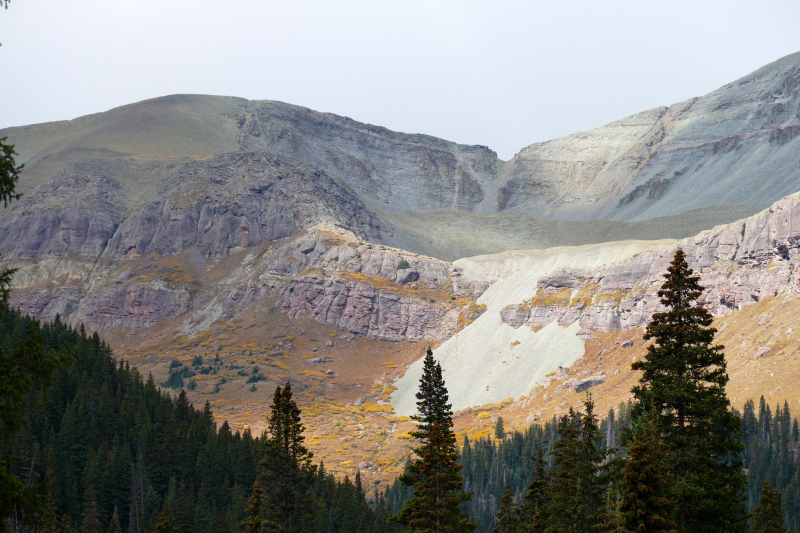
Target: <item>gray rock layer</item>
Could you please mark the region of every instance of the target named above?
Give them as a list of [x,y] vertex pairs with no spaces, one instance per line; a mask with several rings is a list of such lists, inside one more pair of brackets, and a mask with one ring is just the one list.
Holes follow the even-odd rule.
[[[700,277],[700,282],[705,288],[698,301],[715,316],[725,315],[767,297],[788,294],[800,296],[800,192],[779,201],[766,211],[738,222],[718,227],[677,243],[667,248],[644,252],[594,273],[562,271],[540,278],[537,283],[537,296],[533,301],[507,307],[501,313],[503,321],[515,327],[527,326],[531,327],[542,326],[554,321],[564,325],[580,321],[583,336],[592,336],[601,332],[632,329],[645,326],[654,312],[663,311],[657,292],[677,248],[683,248],[690,266]],[[536,305],[546,296],[561,293],[566,289],[576,296],[550,305]]]

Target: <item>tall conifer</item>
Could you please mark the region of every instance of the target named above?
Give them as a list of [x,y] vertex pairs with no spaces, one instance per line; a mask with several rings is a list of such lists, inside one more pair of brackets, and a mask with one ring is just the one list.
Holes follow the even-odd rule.
[[546,520],[544,512],[546,508],[546,497],[549,486],[549,478],[546,471],[544,457],[542,448],[540,447],[536,455],[531,457],[534,461],[534,468],[532,474],[533,478],[529,485],[524,504],[522,505],[521,530],[530,533],[543,533]]
[[660,435],[661,429],[657,414],[651,412],[636,427],[632,442],[628,447],[628,455],[621,470],[622,497],[616,509],[628,530],[635,532],[660,533],[674,533],[676,525],[669,517],[669,499],[665,496],[671,483],[666,470],[665,459],[669,450],[662,440]]
[[402,484],[414,487],[414,495],[391,520],[406,525],[409,532],[470,533],[476,528],[476,524],[469,521],[459,504],[471,498],[471,493],[465,493],[455,444],[456,440],[453,432],[452,412],[440,365],[434,360],[432,350],[428,348],[424,363],[417,404],[418,413],[411,418],[418,422],[418,429],[410,434],[421,442],[413,451],[418,457],[408,465],[406,472],[399,478]]
[[304,428],[300,416],[300,411],[292,397],[291,385],[287,382],[284,388],[277,387],[274,397],[268,422],[268,434],[264,441],[264,454],[262,479],[267,498],[267,517],[266,526],[267,530],[283,533],[296,533],[313,510],[307,491],[313,482],[315,469],[311,462],[313,455],[303,444],[304,438],[303,434]]
[[599,522],[603,506],[602,502],[604,478],[602,465],[609,454],[609,449],[599,447],[602,438],[594,411],[594,402],[589,394],[584,404],[586,412],[584,415],[570,407],[569,414],[559,421],[558,432],[562,438],[556,442],[552,455],[555,460],[555,467],[552,476],[553,480],[548,491],[546,531],[554,533],[578,533],[594,531]]
[[520,523],[520,508],[514,500],[514,493],[510,484],[506,482],[497,515],[497,520],[491,533],[517,533]]
[[658,294],[668,311],[654,314],[643,338],[654,341],[649,347],[645,360],[633,364],[633,369],[642,371],[640,382],[633,390],[639,412],[650,410],[660,413],[665,443],[670,447],[666,465],[676,478],[675,502],[678,531],[704,532],[709,531],[741,532],[745,530],[747,513],[743,494],[746,484],[739,455],[742,450],[740,421],[731,411],[725,388],[728,379],[722,346],[712,345],[716,329],[709,327],[713,317],[702,307],[691,304],[701,296],[703,289],[686,262],[684,252],[679,248],[665,276],[665,281]]
[[773,488],[765,476],[759,499],[759,504],[753,510],[754,523],[748,532],[753,533],[790,533],[784,524],[784,514],[781,502],[781,496],[777,489]]

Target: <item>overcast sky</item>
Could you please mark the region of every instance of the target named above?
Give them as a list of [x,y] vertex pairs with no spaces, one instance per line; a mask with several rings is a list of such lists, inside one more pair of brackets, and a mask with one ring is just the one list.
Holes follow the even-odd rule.
[[73,118],[153,97],[177,93],[203,93],[285,101],[405,132],[428,134],[463,143],[488,145],[507,160],[525,145],[592,128],[640,111],[702,95],[783,56],[800,51],[800,0],[720,1],[527,1],[327,1],[87,0],[14,0],[0,15],[0,70],[3,74],[0,127]]

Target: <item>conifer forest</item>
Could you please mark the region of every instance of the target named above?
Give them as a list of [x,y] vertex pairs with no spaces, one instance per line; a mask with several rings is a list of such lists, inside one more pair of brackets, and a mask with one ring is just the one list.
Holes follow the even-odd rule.
[[[3,429],[3,528],[19,531],[227,531],[377,532],[402,529],[413,531],[746,531],[772,531],[800,527],[798,456],[800,430],[787,402],[772,409],[764,400],[746,402],[743,414],[731,410],[723,391],[726,378],[721,350],[711,345],[710,319],[703,309],[689,305],[700,291],[679,250],[660,293],[671,311],[655,315],[645,335],[657,338],[644,362],[641,382],[634,390],[635,399],[598,420],[590,394],[581,411],[571,409],[565,417],[507,435],[499,418],[493,440],[464,441],[459,454],[452,430],[452,413],[440,367],[429,348],[419,392],[417,445],[402,477],[384,494],[368,495],[359,478],[335,480],[304,446],[301,413],[292,399],[290,384],[276,390],[266,435],[232,432],[226,421],[217,428],[208,401],[201,410],[189,404],[183,391],[173,398],[121,360],[116,364],[111,348],[95,334],[68,327],[59,320],[43,325],[6,306],[2,311],[1,333],[5,373],[10,376],[14,355],[45,374],[41,384],[23,380],[28,389],[5,385]],[[685,328],[679,337],[672,326],[677,320]],[[13,417],[13,407],[21,407],[25,418]],[[33,350],[38,357],[20,355],[21,350]],[[669,372],[688,364],[689,372]]]
[[[123,361],[116,362],[111,348],[95,334],[67,326],[59,320],[44,325],[6,306],[1,312],[0,331],[2,353],[19,356],[19,350],[39,346],[39,365],[51,361],[49,380],[34,382],[14,404],[13,387],[6,387],[2,471],[3,529],[14,531],[169,531],[192,532],[288,531],[321,532],[448,531],[517,532],[554,531],[783,531],[800,528],[800,429],[787,402],[771,406],[763,399],[747,402],[742,413],[730,409],[724,396],[724,359],[705,337],[695,341],[691,356],[701,361],[692,369],[705,385],[693,388],[691,382],[673,385],[696,395],[710,395],[699,408],[686,401],[684,425],[701,424],[704,416],[713,420],[700,436],[681,430],[680,411],[662,407],[677,397],[648,382],[648,376],[670,374],[657,366],[678,364],[658,351],[669,344],[670,320],[697,321],[699,336],[708,317],[685,303],[697,295],[696,282],[678,254],[663,289],[665,299],[673,298],[672,311],[655,316],[647,335],[662,336],[652,347],[633,401],[620,405],[600,421],[589,394],[582,408],[523,431],[506,433],[500,419],[493,437],[455,444],[447,390],[439,366],[429,349],[418,395],[416,443],[403,475],[383,494],[368,494],[359,477],[337,479],[303,446],[302,414],[293,401],[290,384],[276,390],[265,435],[232,432],[226,421],[217,428],[208,401],[200,410],[189,404],[183,391],[173,397]],[[21,406],[22,419],[9,416],[13,405]],[[4,355],[5,372],[13,359]],[[714,368],[701,360],[709,357]]]

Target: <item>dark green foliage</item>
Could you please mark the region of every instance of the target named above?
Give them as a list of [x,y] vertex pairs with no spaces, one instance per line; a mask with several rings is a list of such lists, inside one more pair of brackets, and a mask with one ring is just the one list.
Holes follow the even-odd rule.
[[413,437],[420,440],[420,445],[413,450],[417,457],[407,466],[406,471],[399,479],[402,484],[414,487],[413,496],[392,520],[406,525],[409,531],[462,532],[472,532],[477,524],[470,522],[464,514],[461,504],[471,499],[471,494],[463,491],[464,485],[460,470],[453,431],[452,412],[439,363],[434,360],[432,352],[429,347],[424,362],[423,373],[417,398],[418,414],[411,417],[419,423],[417,430],[410,433]]
[[169,369],[171,370],[175,368],[178,368],[184,365],[176,359],[174,359],[170,362]]
[[262,465],[263,471],[261,476],[266,493],[267,530],[285,533],[293,533],[299,531],[312,512],[312,498],[308,491],[312,483],[316,467],[311,464],[313,454],[304,447],[304,428],[300,416],[300,411],[292,397],[291,385],[287,382],[284,388],[277,387],[273,399],[268,425],[268,433],[264,440]]
[[750,533],[789,533],[784,524],[784,514],[781,503],[781,498],[780,493],[773,487],[765,477],[759,500],[759,504],[753,510],[753,519],[754,523],[750,529]]
[[196,384],[195,380],[191,379],[190,379],[187,384],[187,386],[186,388],[190,391],[191,391],[195,390],[196,386]]
[[265,381],[267,378],[261,372],[257,370],[257,367],[254,367],[254,372],[250,375],[246,381],[246,383],[256,383],[260,381]]
[[544,506],[546,515],[545,532],[593,532],[600,520],[600,514],[603,508],[603,500],[605,477],[601,466],[609,456],[609,449],[600,446],[602,437],[594,411],[594,402],[588,394],[584,405],[586,413],[582,414],[570,408],[569,413],[559,421],[558,428],[560,439],[556,441],[552,454],[553,462],[552,481],[545,494],[546,501]]
[[644,531],[649,533],[674,532],[676,525],[670,518],[670,502],[667,495],[672,484],[666,468],[666,460],[669,450],[661,439],[661,425],[657,413],[651,412],[633,428],[633,439],[627,450],[627,456],[623,461],[619,483],[622,497],[613,501],[614,509],[607,509],[612,515],[612,519],[607,521],[604,528],[608,531],[613,531],[622,525],[631,532]]
[[498,417],[495,427],[494,434],[496,439],[501,439],[505,438],[506,434],[502,417]]
[[116,516],[112,516],[109,526],[106,533],[120,533],[119,525],[118,524]]
[[176,533],[180,531],[177,523],[171,512],[168,501],[165,501],[164,506],[156,521],[153,531],[153,533]]
[[199,355],[197,356],[193,356],[192,361],[192,366],[194,367],[201,366],[201,368],[204,364],[203,356]]
[[497,515],[497,520],[492,533],[517,533],[520,523],[520,518],[521,510],[514,500],[514,493],[510,484],[506,483],[504,489],[503,495],[500,501],[500,506]]
[[248,501],[247,514],[249,519],[241,523],[247,533],[261,533],[263,530],[262,510],[264,501],[264,491],[257,479],[253,486],[251,497]]
[[[10,466],[11,473],[33,484],[42,493],[40,532],[80,530],[89,501],[95,501],[100,524],[109,524],[116,509],[119,531],[133,532],[152,531],[167,500],[174,520],[181,533],[214,533],[218,531],[240,531],[239,524],[246,518],[247,496],[257,476],[262,442],[248,431],[235,433],[225,421],[218,429],[208,402],[199,410],[190,405],[183,391],[175,398],[158,390],[152,378],[144,380],[137,370],[113,359],[111,350],[98,336],[70,328],[58,320],[40,327],[40,335],[45,348],[57,353],[72,345],[73,362],[55,373],[45,395],[40,385],[29,391],[22,406],[24,425],[0,447],[0,453],[25,457]],[[327,520],[317,528],[310,524],[304,533],[356,532],[341,517],[345,512],[336,502],[341,501],[364,511],[368,533],[384,533],[389,512],[385,501],[373,509],[353,492],[353,488],[325,474],[318,480],[317,506],[325,506],[333,518],[329,529]],[[0,348],[13,347],[26,337],[34,321],[8,309],[0,315]],[[37,485],[47,475],[47,483]]]
[[31,431],[27,414],[39,398],[36,392],[45,388],[51,383],[56,372],[71,359],[71,350],[68,345],[53,349],[44,344],[42,328],[36,320],[18,321],[19,316],[8,309],[6,302],[0,294],[0,318],[5,328],[14,328],[16,335],[5,338],[0,346],[0,531],[5,531],[5,519],[13,516],[14,523],[28,524],[36,519],[37,512],[43,503],[40,493],[43,487],[31,485],[30,480],[21,479],[22,471],[18,466],[29,460],[35,460],[28,449],[16,454],[13,446],[8,454],[12,436],[21,431]]
[[14,157],[17,154],[14,149],[14,145],[6,144],[7,137],[0,138],[0,199],[7,208],[11,201],[19,199],[22,195],[15,192],[15,187],[20,173],[23,169],[24,165],[16,165]]
[[532,473],[533,478],[530,483],[525,497],[525,501],[521,509],[521,522],[525,525],[524,530],[530,533],[542,533],[544,530],[544,525],[547,520],[547,516],[546,512],[547,494],[550,484],[550,478],[546,471],[543,449],[540,447],[537,451],[536,455],[530,458],[534,461],[534,467]]
[[632,367],[643,372],[640,383],[632,389],[640,410],[652,410],[661,414],[663,438],[669,449],[666,466],[675,475],[676,485],[672,497],[675,504],[678,531],[745,531],[747,516],[744,495],[746,479],[742,471],[740,421],[732,412],[724,389],[728,379],[722,347],[712,345],[716,329],[709,327],[713,319],[703,307],[691,305],[701,294],[703,289],[687,264],[682,250],[678,249],[665,277],[665,281],[658,293],[667,312],[654,314],[644,336],[645,340],[652,340],[645,360],[635,363]]
[[408,269],[410,268],[410,265],[407,260],[403,259],[401,259],[398,264],[397,266],[397,270]]
[[176,370],[172,370],[170,371],[166,381],[161,383],[162,387],[174,389],[178,389],[182,388],[184,383],[182,373],[180,369]]
[[98,510],[97,494],[96,493],[93,486],[89,486],[85,493],[85,498],[83,508],[83,517],[80,529],[80,533],[102,533],[102,527]]

